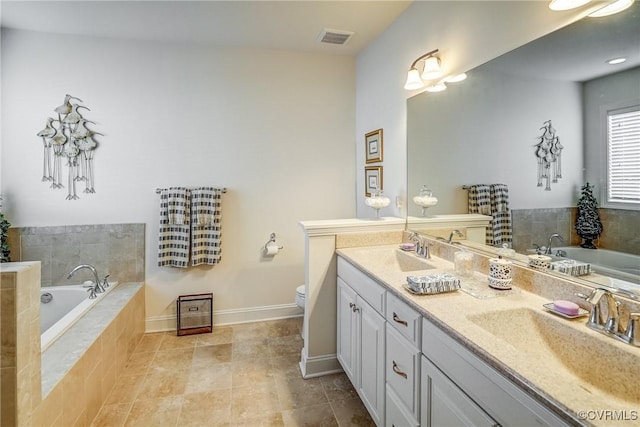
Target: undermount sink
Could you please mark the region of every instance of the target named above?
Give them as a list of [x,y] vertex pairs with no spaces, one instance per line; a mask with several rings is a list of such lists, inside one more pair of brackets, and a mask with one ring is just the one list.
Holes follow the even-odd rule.
[[371,257],[371,261],[387,270],[396,270],[402,272],[412,272],[433,269],[437,267],[429,263],[427,259],[418,257],[414,252],[404,251],[398,248],[392,248],[386,247],[384,248],[380,248],[367,250],[367,257]]
[[552,373],[559,370],[568,373],[580,382],[589,384],[582,388],[595,387],[608,394],[620,399],[637,403],[640,399],[640,363],[640,352],[633,348],[628,351],[623,351],[614,344],[614,340],[605,336],[593,335],[584,323],[570,322],[543,312],[523,308],[517,309],[491,312],[469,316],[468,319],[494,336],[504,341]]

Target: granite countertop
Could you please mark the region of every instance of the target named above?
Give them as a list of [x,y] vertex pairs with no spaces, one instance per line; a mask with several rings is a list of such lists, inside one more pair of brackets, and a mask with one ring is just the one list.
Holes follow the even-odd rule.
[[510,291],[499,291],[489,288],[486,276],[476,272],[472,278],[461,279],[462,290],[444,294],[416,296],[403,288],[407,275],[418,274],[453,273],[453,263],[434,257],[425,261],[433,266],[430,270],[404,272],[392,263],[382,261],[387,253],[391,256],[398,249],[398,245],[338,249],[337,253],[422,314],[426,318],[545,406],[569,422],[575,424],[612,425],[612,419],[605,416],[589,417],[589,421],[584,420],[579,411],[618,411],[628,419],[613,422],[614,425],[638,425],[637,415],[640,409],[640,350],[586,328],[586,317],[571,320],[562,318],[542,308],[549,300],[520,288],[516,282]]

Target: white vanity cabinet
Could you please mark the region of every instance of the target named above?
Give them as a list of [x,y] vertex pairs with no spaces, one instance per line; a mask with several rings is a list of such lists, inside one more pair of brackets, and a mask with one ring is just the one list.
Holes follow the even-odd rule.
[[425,427],[461,426],[476,427],[494,427],[499,425],[436,367],[423,355],[422,360],[422,372],[421,385],[422,405],[420,426]]
[[382,426],[384,421],[385,397],[384,381],[385,337],[384,302],[386,291],[380,285],[348,263],[338,257],[338,282],[337,357],[376,424]]
[[377,426],[397,427],[404,426],[440,427],[445,426],[477,426],[560,427],[568,424],[506,377],[412,307],[403,299],[339,256],[337,263],[337,357]]
[[[422,382],[421,417],[423,426],[460,425],[474,426],[479,425],[499,426],[538,427],[542,426],[559,427],[569,425],[530,396],[439,328],[423,318],[422,333],[422,352],[425,358],[422,365]],[[450,418],[454,424],[446,424]]]

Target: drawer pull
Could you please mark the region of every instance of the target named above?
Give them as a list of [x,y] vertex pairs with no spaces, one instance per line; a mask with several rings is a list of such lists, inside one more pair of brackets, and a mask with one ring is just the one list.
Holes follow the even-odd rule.
[[399,370],[398,367],[397,363],[394,361],[393,362],[392,368],[394,372],[405,379],[409,378],[408,377],[406,373]]
[[349,303],[349,306],[352,310],[355,306],[355,304],[353,303]]
[[408,325],[407,321],[403,320],[402,321],[394,311],[393,314],[393,319],[395,322],[400,324],[406,327],[408,326]]

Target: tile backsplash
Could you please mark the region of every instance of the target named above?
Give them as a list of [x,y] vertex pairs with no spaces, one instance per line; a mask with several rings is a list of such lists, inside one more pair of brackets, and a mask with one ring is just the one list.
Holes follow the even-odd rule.
[[[523,254],[535,244],[547,246],[549,237],[554,233],[558,233],[564,237],[565,243],[554,242],[555,246],[579,245],[580,239],[575,230],[576,216],[577,212],[576,208],[557,208],[553,209],[518,209],[512,210],[513,236],[513,248]],[[640,225],[640,211],[600,208],[599,213],[603,228],[603,232],[595,244],[599,247],[617,251],[640,255],[640,236],[636,231]]]
[[91,264],[97,269],[100,279],[108,274],[111,280],[122,282],[143,282],[145,273],[145,224],[98,224],[96,225],[77,225],[42,227],[18,227],[9,229],[8,238],[12,261],[41,261],[41,285],[47,286],[74,284],[93,278],[89,270],[79,270],[72,279],[66,279],[69,272],[79,264]]

